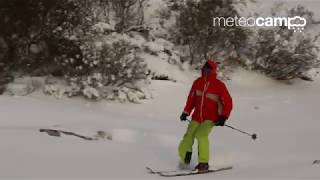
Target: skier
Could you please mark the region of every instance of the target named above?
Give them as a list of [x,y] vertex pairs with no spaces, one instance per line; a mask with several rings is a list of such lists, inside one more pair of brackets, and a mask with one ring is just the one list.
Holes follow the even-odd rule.
[[180,117],[180,121],[186,121],[192,110],[194,110],[192,116],[192,120],[189,124],[187,130],[182,139],[179,145],[178,151],[181,162],[180,161],[180,166],[185,167],[190,164],[192,153],[192,148],[195,138],[198,142],[198,164],[194,169],[200,171],[205,171],[209,170],[209,141],[208,137],[211,131],[214,126],[224,126],[225,122],[228,118],[232,109],[232,99],[224,83],[217,79],[217,73],[216,75],[217,66],[216,62],[210,59],[202,66],[202,76],[194,81],[183,112]]

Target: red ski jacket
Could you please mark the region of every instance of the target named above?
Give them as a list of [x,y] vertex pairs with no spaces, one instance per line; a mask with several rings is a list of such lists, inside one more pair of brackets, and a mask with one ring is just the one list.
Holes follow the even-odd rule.
[[214,61],[209,60],[208,63],[212,68],[212,72],[209,77],[203,75],[194,81],[185,106],[184,111],[185,113],[190,114],[193,109],[192,119],[198,122],[201,122],[205,120],[211,120],[214,122],[216,122],[219,116],[224,116],[228,118],[232,109],[232,99],[224,83],[216,78],[216,72],[217,66]]

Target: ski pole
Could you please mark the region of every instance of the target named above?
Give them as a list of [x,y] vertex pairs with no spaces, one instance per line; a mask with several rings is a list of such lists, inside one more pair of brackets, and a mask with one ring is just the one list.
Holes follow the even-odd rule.
[[229,125],[225,125],[225,126],[237,131],[247,135],[252,136],[250,137],[254,140],[257,139],[257,135],[255,133],[253,134],[248,133],[244,131],[240,130]]
[[[257,134],[253,133],[255,134],[251,134],[249,133],[236,128],[229,125],[223,125],[225,126],[232,129],[247,135],[252,136],[250,137],[254,140],[257,139]],[[189,119],[185,120],[188,121],[190,124],[191,120]]]

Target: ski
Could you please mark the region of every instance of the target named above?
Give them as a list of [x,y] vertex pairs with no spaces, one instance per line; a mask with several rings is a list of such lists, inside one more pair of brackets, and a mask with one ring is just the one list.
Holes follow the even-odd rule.
[[218,172],[232,169],[232,167],[231,166],[227,166],[229,167],[225,167],[216,169],[210,169],[207,171],[188,170],[181,170],[163,171],[155,171],[148,167],[147,168],[148,171],[152,174],[157,174],[164,177],[170,177],[183,176],[196,175],[210,173]]
[[[149,167],[146,167],[146,169],[147,169],[149,173],[154,174],[169,173],[180,172],[184,172],[184,170],[176,170],[162,171],[156,171]],[[187,170],[186,170],[186,171],[190,172]]]

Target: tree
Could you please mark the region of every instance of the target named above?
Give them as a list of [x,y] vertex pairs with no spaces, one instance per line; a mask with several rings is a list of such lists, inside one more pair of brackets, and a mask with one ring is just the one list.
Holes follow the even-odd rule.
[[115,12],[115,16],[118,22],[117,23],[115,27],[117,32],[122,32],[126,30],[131,26],[137,26],[137,25],[141,26],[144,22],[144,7],[147,1],[148,0],[111,0],[111,4],[114,12]]
[[190,64],[193,65],[201,64],[208,58],[208,54],[214,54],[219,51],[222,50],[234,56],[239,56],[240,50],[246,43],[249,31],[239,26],[225,27],[213,26],[213,17],[234,17],[239,15],[235,7],[236,1],[232,0],[218,0],[214,1],[208,0],[202,0],[198,1],[192,0],[187,0],[184,4],[180,4],[179,8],[174,7],[178,9],[177,26],[178,31],[176,35],[176,43],[187,46],[189,49]]
[[59,42],[59,39],[68,39],[83,35],[84,31],[82,30],[90,23],[86,17],[91,13],[84,11],[83,4],[87,0],[68,0],[70,1],[58,0],[53,1],[49,0],[2,0],[0,3],[0,16],[2,17],[0,20],[0,35],[8,45],[9,47],[6,64],[11,70],[18,71],[22,73],[31,73],[36,70],[38,71],[49,64],[55,63],[53,60],[55,49],[58,45],[52,42]]

